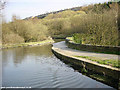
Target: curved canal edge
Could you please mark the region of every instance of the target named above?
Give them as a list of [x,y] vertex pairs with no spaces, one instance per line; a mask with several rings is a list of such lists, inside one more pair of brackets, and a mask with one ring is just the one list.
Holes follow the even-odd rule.
[[61,45],[60,48],[53,44],[52,51],[56,57],[60,59],[64,62],[71,65],[74,69],[76,69],[83,74],[92,78],[96,80],[104,83],[117,89],[119,88],[119,80],[120,70],[118,68],[110,67],[112,66],[102,65],[95,62],[93,62],[89,60],[82,58],[75,57],[66,52],[66,51]]
[[101,53],[112,54],[120,55],[120,46],[108,46],[100,45],[96,45],[84,44],[74,43],[74,41],[69,39],[69,38],[68,36],[65,40],[65,44],[66,43],[68,47],[73,49],[86,51],[95,52]]

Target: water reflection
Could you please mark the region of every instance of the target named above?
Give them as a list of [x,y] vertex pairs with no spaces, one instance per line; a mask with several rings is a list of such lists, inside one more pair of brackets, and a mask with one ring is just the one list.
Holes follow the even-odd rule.
[[49,45],[45,46],[37,46],[33,47],[35,46],[31,47],[22,47],[10,49],[7,49],[3,50],[2,54],[3,66],[7,66],[5,65],[8,63],[8,59],[10,62],[12,60],[14,63],[16,67],[18,65],[16,64],[21,64],[25,59],[26,58],[30,56],[45,56],[49,57],[49,56],[53,55],[51,51],[51,49],[52,45]]
[[110,87],[106,85],[96,81],[90,78],[85,76],[78,72],[75,72],[74,69],[73,69],[58,59],[52,54],[51,49],[52,45],[47,45],[43,46],[25,47],[11,49],[7,49],[3,50],[2,58],[3,62],[3,77],[2,75],[3,81],[2,80],[3,86],[9,87],[14,86],[24,87],[23,86],[29,87],[42,88],[110,88]]

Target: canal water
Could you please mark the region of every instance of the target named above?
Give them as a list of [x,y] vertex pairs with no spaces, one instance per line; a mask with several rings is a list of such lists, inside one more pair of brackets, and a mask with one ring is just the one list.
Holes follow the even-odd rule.
[[11,49],[6,49],[2,50],[2,86],[5,87],[22,87],[41,88],[111,88],[111,87],[85,76],[78,72],[68,65],[67,65],[64,63],[59,59],[55,57],[51,51],[51,49],[52,45],[46,45],[42,46],[24,47],[15,48]]

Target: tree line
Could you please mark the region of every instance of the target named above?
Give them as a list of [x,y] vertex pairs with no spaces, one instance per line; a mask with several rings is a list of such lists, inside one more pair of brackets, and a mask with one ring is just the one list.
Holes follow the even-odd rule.
[[81,7],[77,10],[69,10],[71,9],[60,11],[62,12],[55,13],[51,13],[49,14],[45,17],[41,19],[37,18],[37,17],[24,20],[19,19],[15,16],[13,16],[13,21],[8,23],[4,22],[3,21],[2,28],[2,43],[5,44],[19,43],[26,42],[35,42],[44,40],[48,39],[48,37],[58,36],[62,37],[65,36],[65,37],[69,36],[73,36],[75,41],[78,43],[82,40],[82,42],[86,44],[103,45],[112,45],[116,46],[120,45],[119,35],[118,27],[119,29],[119,19],[118,8],[120,5],[119,3],[115,3],[109,2],[108,3],[98,4]]

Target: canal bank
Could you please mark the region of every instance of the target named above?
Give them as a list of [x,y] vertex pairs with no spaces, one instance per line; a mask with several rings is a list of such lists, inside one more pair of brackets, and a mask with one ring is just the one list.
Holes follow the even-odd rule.
[[84,74],[90,77],[102,82],[111,86],[115,88],[118,88],[119,80],[119,76],[120,70],[117,68],[106,65],[102,65],[92,61],[82,58],[74,57],[78,55],[80,56],[82,55],[91,56],[103,58],[104,57],[110,59],[118,59],[118,55],[108,54],[97,53],[93,53],[85,51],[80,51],[68,48],[63,40],[63,42],[62,42],[61,42],[53,44],[52,50],[55,55],[56,56],[65,62],[69,64]]
[[4,49],[13,48],[21,47],[34,46],[38,46],[39,44],[39,46],[43,45],[50,44],[54,43],[54,40],[52,39],[48,40],[46,40],[38,42],[29,42],[25,43],[13,44],[8,44],[2,45],[1,44],[0,49]]

